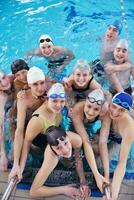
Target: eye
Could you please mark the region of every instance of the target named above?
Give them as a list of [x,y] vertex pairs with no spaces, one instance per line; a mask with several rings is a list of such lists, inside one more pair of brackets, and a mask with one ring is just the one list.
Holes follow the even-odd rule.
[[93,109],[96,111],[97,111],[101,110],[98,108]]
[[92,106],[90,105],[88,105],[89,110]]
[[61,100],[61,103],[65,103],[65,100]]
[[112,30],[115,32],[119,31],[115,28]]
[[58,102],[57,99],[53,99],[52,101],[53,103],[57,103]]
[[89,76],[85,73],[85,74],[82,75],[85,77]]
[[127,51],[127,49],[122,49],[122,53],[126,53]]
[[39,85],[43,85],[45,82],[45,81],[43,81],[39,83],[41,84]]
[[38,83],[33,83],[34,86],[38,86]]
[[80,73],[75,74],[78,76],[80,76]]

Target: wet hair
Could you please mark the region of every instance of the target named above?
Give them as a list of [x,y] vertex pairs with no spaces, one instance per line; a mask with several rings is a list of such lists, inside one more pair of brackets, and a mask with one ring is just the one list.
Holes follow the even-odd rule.
[[49,129],[48,127],[45,133],[47,141],[47,143],[51,146],[58,146],[59,142],[58,140],[64,141],[66,137],[66,133],[63,128],[54,126],[50,126]]
[[12,74],[14,74],[24,69],[27,70],[29,70],[28,64],[23,60],[22,59],[18,59],[16,60],[11,64],[11,68]]

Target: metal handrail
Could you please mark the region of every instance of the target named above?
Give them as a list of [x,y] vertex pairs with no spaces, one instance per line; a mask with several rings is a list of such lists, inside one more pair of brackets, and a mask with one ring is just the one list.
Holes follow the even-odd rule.
[[1,200],[9,200],[10,197],[16,185],[18,180],[17,177],[18,176],[16,176],[12,178],[8,184],[8,185],[3,195]]

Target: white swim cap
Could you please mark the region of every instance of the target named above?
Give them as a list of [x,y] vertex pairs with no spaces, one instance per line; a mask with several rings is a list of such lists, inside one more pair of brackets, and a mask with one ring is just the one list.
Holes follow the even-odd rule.
[[46,35],[41,35],[39,40],[40,46],[41,47],[45,45],[48,45],[53,46],[53,42],[51,37],[49,35],[45,34]]
[[56,83],[53,85],[52,86],[49,90],[47,94],[48,97],[51,98],[65,98],[65,91],[63,85],[60,83]]
[[27,80],[28,84],[32,84],[38,81],[44,81],[45,80],[45,76],[43,72],[40,68],[33,66],[35,67],[31,67],[28,72],[27,75]]
[[128,51],[129,46],[128,42],[126,41],[128,40],[123,39],[119,40],[119,41],[116,46],[116,48],[127,49]]
[[105,99],[103,91],[100,89],[96,89],[94,90],[88,94],[88,100],[92,103],[97,102],[98,105],[102,105],[104,103]]
[[91,72],[91,68],[87,60],[83,59],[78,59],[74,67],[74,73],[78,68],[78,70],[83,71],[89,71],[89,74]]

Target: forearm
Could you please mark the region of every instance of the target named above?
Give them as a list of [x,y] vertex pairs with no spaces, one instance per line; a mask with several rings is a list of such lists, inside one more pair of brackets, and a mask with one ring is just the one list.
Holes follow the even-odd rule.
[[74,152],[75,156],[76,170],[80,180],[81,185],[82,183],[86,183],[85,174],[84,173],[83,164],[80,154],[80,149],[76,149]]
[[99,143],[100,156],[101,158],[104,170],[104,176],[109,179],[109,160],[108,151],[107,144],[105,143]]
[[21,134],[15,133],[14,146],[14,165],[19,165],[20,158],[22,149],[23,141],[23,135]]
[[130,62],[125,62],[125,63],[118,65],[114,66],[115,73],[116,72],[121,71],[125,71],[131,68],[131,66],[132,66]]
[[115,73],[113,74],[112,74],[110,78],[112,83],[114,87],[117,92],[121,92],[124,91],[124,90],[117,77]]
[[26,162],[30,147],[31,142],[28,141],[24,141],[22,152],[20,163],[20,166],[22,173],[25,167]]
[[96,163],[94,154],[91,144],[87,142],[86,141],[83,145],[85,155],[88,163],[95,177],[95,179],[96,179],[99,173],[97,168],[97,164]]
[[112,183],[112,189],[111,187],[112,191],[112,194],[113,200],[115,200],[119,197],[118,196],[120,189],[121,183],[123,179],[125,173],[126,165],[127,164],[119,162],[115,170]]
[[38,188],[32,187],[30,191],[30,195],[33,197],[48,197],[61,194],[64,194],[64,186],[56,187],[52,187],[42,186]]
[[1,155],[2,155],[6,156],[5,143],[5,136],[3,131],[1,131],[0,136],[0,144],[1,152],[0,150]]

